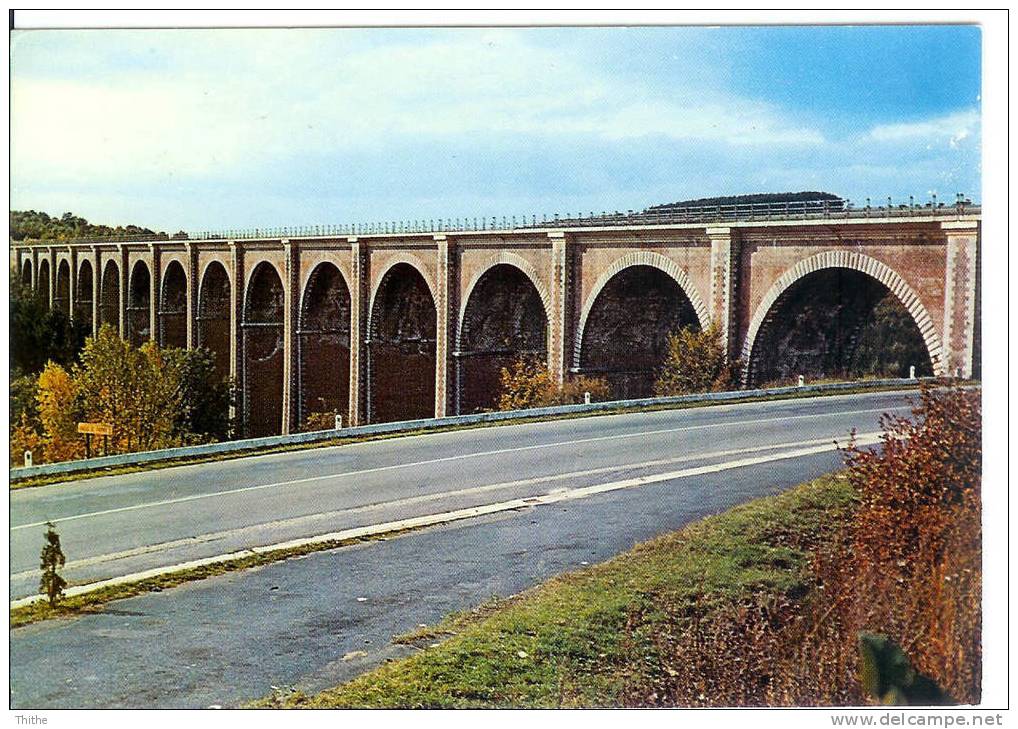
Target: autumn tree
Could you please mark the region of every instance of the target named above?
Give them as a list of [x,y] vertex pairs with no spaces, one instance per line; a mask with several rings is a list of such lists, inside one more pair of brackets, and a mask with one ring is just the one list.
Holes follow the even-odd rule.
[[502,390],[498,404],[498,410],[512,410],[580,403],[584,401],[585,393],[590,392],[592,401],[608,401],[611,396],[610,386],[604,379],[581,376],[571,377],[562,384],[555,382],[544,362],[540,360],[520,357],[508,367],[501,370],[501,380]]
[[68,371],[54,362],[49,362],[38,377],[37,401],[39,422],[44,434],[45,459],[52,462],[79,458],[85,455],[81,437],[77,432],[77,426],[79,411],[78,390]]
[[169,358],[151,341],[136,349],[117,335],[111,327],[104,325],[95,338],[88,340],[72,373],[80,394],[81,411],[88,420],[106,423],[113,427],[110,445],[114,452],[129,452],[154,448],[171,444],[182,401],[180,372],[169,364]]
[[702,331],[686,326],[668,337],[667,354],[654,386],[656,396],[666,396],[728,390],[738,386],[738,363],[729,360],[719,328],[713,324]]

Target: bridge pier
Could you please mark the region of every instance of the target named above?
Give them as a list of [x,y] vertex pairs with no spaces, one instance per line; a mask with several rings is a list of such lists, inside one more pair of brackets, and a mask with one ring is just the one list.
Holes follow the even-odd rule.
[[97,336],[100,325],[100,313],[101,283],[103,272],[101,265],[101,255],[97,246],[92,246],[91,251],[93,270],[92,282],[93,286],[92,305],[92,337]]
[[55,307],[56,287],[57,276],[56,271],[57,261],[56,250],[53,246],[48,249],[49,267],[49,294],[47,304],[48,309],[52,311]]
[[941,225],[946,235],[946,273],[945,277],[943,335],[945,365],[947,374],[967,378],[972,377],[974,358],[974,335],[975,327],[978,227],[977,221],[945,221]]
[[300,429],[301,424],[296,422],[295,412],[296,344],[297,317],[299,311],[298,294],[300,275],[299,246],[287,239],[283,239],[284,260],[283,355],[283,392],[281,432],[285,435]]
[[365,248],[356,237],[349,237],[352,276],[349,285],[351,301],[349,409],[347,422],[351,426],[362,425],[364,410],[365,378],[365,352],[367,309],[369,296],[368,289],[369,274]]
[[231,239],[228,243],[230,251],[230,274],[231,278],[230,295],[230,345],[229,374],[237,389],[237,402],[231,409],[230,416],[237,425],[237,430],[241,436],[245,435],[246,424],[245,417],[247,410],[247,394],[243,392],[241,372],[242,372],[243,342],[241,328],[242,310],[244,295],[243,246]]
[[185,308],[186,314],[185,345],[188,349],[197,348],[197,327],[199,283],[198,278],[199,273],[198,254],[198,248],[188,240],[185,244],[185,255],[186,265],[185,269],[186,281]]
[[710,320],[718,326],[727,355],[731,358],[738,356],[738,347],[737,343],[738,327],[735,319],[736,287],[738,278],[739,240],[734,237],[730,227],[707,228],[706,234],[711,243],[710,276]]
[[567,357],[566,351],[569,332],[570,309],[569,304],[570,262],[570,242],[563,231],[552,231],[547,234],[551,243],[550,268],[551,275],[550,298],[550,311],[548,315],[549,332],[548,343],[548,370],[554,382],[561,384],[565,381]]
[[150,275],[149,318],[149,340],[155,343],[159,342],[158,334],[159,330],[158,313],[160,309],[160,299],[162,274],[161,259],[161,246],[153,243],[150,247],[152,263]]
[[69,267],[70,271],[69,286],[69,305],[68,314],[71,322],[74,323],[76,319],[76,312],[78,276],[78,251],[76,247],[70,245],[69,250]]
[[454,292],[458,289],[457,280],[457,265],[455,259],[456,243],[448,239],[446,235],[434,235],[437,246],[437,280],[435,305],[437,318],[436,331],[435,392],[435,417],[445,417],[450,400],[448,384],[452,379],[450,375],[451,368],[450,341],[455,336],[456,318],[457,312]]
[[[836,269],[887,287],[915,323],[935,374],[970,376],[978,368],[980,213],[930,211],[912,215],[777,218],[696,222],[597,223],[550,227],[408,232],[381,231],[354,236],[316,235],[245,240],[155,240],[131,242],[12,243],[19,278],[39,290],[48,283],[48,307],[54,307],[60,263],[69,262],[69,310],[75,318],[79,297],[84,302],[80,266],[90,262],[93,336],[102,320],[118,315],[121,337],[129,330],[132,265],[143,259],[150,266],[149,303],[150,337],[159,339],[164,316],[186,317],[186,329],[174,338],[190,347],[205,343],[220,353],[220,366],[241,386],[262,387],[244,370],[255,351],[245,352],[245,306],[249,296],[245,261],[273,266],[282,286],[282,317],[251,324],[281,326],[282,382],[273,378],[273,408],[270,427],[287,434],[301,427],[301,307],[313,267],[327,261],[337,267],[349,293],[349,392],[344,421],[355,426],[369,418],[369,398],[378,397],[370,410],[399,416],[387,391],[369,392],[371,376],[382,372],[391,354],[371,348],[369,322],[372,291],[397,261],[421,274],[413,298],[399,294],[387,303],[390,344],[403,342],[414,359],[435,352],[433,411],[430,370],[425,376],[416,363],[406,372],[387,375],[394,383],[411,374],[425,381],[428,392],[414,408],[441,417],[457,410],[464,377],[453,354],[462,331],[461,312],[470,322],[472,336],[490,339],[482,349],[500,349],[501,336],[533,325],[539,310],[506,306],[507,289],[472,301],[471,297],[488,271],[499,265],[512,266],[535,285],[542,310],[548,370],[555,383],[564,383],[571,367],[580,367],[584,333],[602,295],[613,308],[593,341],[631,358],[626,339],[648,322],[663,321],[671,299],[641,297],[640,291],[611,294],[632,268],[652,268],[671,281],[662,290],[680,289],[702,325],[717,323],[730,356],[751,359],[758,340],[771,336],[768,322],[783,316],[784,327],[796,327],[796,313],[824,298],[808,288]],[[205,341],[203,265],[221,266],[214,289],[230,301],[220,309],[215,337]],[[240,435],[249,434],[248,420],[259,393],[240,390],[234,413]],[[178,272],[173,270],[176,307],[163,306],[168,266],[177,261],[184,268],[183,302]],[[110,293],[119,278],[118,307],[103,307],[103,291]],[[497,388],[497,379],[487,372],[484,389]],[[603,371],[603,363],[589,362],[591,375]],[[425,334],[414,330],[426,310]],[[333,400],[346,395],[335,389]],[[433,351],[430,329],[435,324]]]

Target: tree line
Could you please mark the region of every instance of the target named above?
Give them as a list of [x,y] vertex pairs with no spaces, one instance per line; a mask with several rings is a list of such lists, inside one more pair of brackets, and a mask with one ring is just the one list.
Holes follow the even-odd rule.
[[[59,217],[52,217],[46,213],[32,210],[24,211],[11,210],[9,214],[10,230],[10,238],[15,241],[28,240],[64,240],[77,238],[147,236],[158,239],[170,239],[168,234],[132,224],[113,226],[92,223],[70,212],[65,212]],[[180,231],[172,236],[175,239],[187,237],[186,233]]]

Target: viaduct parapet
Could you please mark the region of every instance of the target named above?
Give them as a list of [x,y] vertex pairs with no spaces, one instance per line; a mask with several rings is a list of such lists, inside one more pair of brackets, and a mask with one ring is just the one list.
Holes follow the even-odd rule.
[[643,387],[652,348],[627,341],[627,327],[658,327],[684,322],[720,328],[730,356],[741,360],[744,378],[752,382],[764,354],[763,335],[805,295],[796,287],[827,272],[851,272],[860,285],[891,292],[912,319],[925,344],[933,374],[969,377],[977,359],[980,209],[970,208],[938,212],[852,215],[701,222],[568,223],[478,230],[295,235],[238,239],[53,242],[12,242],[12,262],[18,276],[41,296],[95,332],[105,322],[136,343],[151,339],[162,345],[211,348],[223,374],[233,375],[239,386],[239,417],[244,436],[291,432],[305,426],[313,413],[341,413],[348,424],[452,414],[491,406],[500,368],[521,354],[543,358],[553,378],[560,382],[574,374],[626,370],[618,363],[629,358],[630,379],[619,378],[621,390],[633,393]]

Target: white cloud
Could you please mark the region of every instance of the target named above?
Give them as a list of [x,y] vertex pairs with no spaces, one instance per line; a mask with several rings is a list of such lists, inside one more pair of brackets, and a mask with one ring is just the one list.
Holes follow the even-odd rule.
[[[281,163],[295,156],[387,144],[397,137],[409,140],[442,137],[451,140],[473,134],[538,135],[583,135],[615,141],[651,136],[682,140],[745,145],[814,145],[824,142],[820,132],[786,120],[779,110],[763,102],[734,97],[705,88],[679,87],[666,99],[630,78],[590,72],[581,58],[532,44],[511,29],[448,34],[424,43],[393,42],[371,46],[352,35],[313,31],[264,31],[116,36],[121,58],[108,60],[109,70],[62,77],[33,73],[37,58],[16,63],[12,92],[12,132],[15,187],[21,175],[86,178],[205,176],[233,168],[247,168],[252,161]],[[58,60],[73,69],[75,54],[86,64],[97,51],[94,42],[63,48]],[[39,53],[47,49],[31,44],[14,45],[16,53]],[[152,57],[157,49],[155,70],[138,61]]]
[[964,140],[976,134],[979,128],[980,120],[979,112],[975,110],[966,110],[938,117],[913,122],[878,125],[869,131],[868,137],[878,142],[946,142],[950,147],[955,147]]

